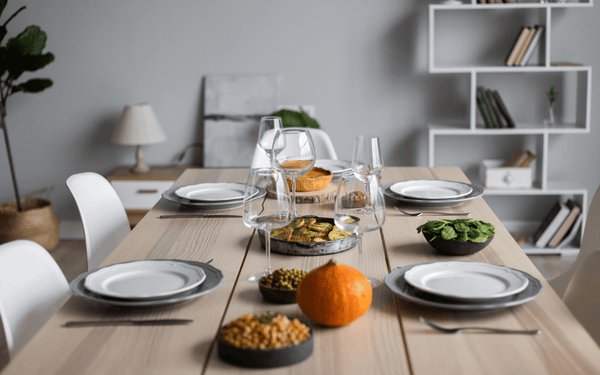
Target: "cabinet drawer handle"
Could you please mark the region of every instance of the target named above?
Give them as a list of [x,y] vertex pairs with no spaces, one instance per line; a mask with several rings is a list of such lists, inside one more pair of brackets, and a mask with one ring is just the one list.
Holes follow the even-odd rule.
[[158,193],[158,189],[141,189],[136,192],[139,194],[153,194]]

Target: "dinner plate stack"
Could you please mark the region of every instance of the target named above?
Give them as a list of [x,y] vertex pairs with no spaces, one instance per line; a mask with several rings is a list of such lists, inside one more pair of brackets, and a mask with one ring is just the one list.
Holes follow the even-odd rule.
[[458,205],[466,201],[483,196],[484,189],[478,186],[461,182],[442,180],[410,180],[390,183],[383,186],[384,195],[410,205],[416,206],[433,207],[442,207]]
[[[190,208],[201,209],[225,209],[237,207],[243,205],[244,194],[246,185],[239,183],[202,183],[198,184],[186,185],[172,188],[165,191],[162,195],[164,199]],[[252,196],[260,197],[265,195],[266,191],[256,188]]]
[[344,173],[351,171],[351,162],[342,160],[322,159],[317,159],[314,166],[325,169],[331,171],[334,179],[340,179]]
[[475,262],[453,262],[431,262],[405,266],[394,270],[384,278],[384,282],[391,291],[404,299],[426,306],[449,309],[473,311],[490,310],[523,304],[536,298],[541,294],[543,288],[540,281],[527,273],[504,266]]
[[70,287],[74,295],[85,300],[103,303],[116,306],[137,307],[159,306],[181,302],[213,291],[222,284],[224,277],[221,271],[205,263],[172,259],[174,260],[144,260],[119,263],[103,267],[84,273],[71,282]]

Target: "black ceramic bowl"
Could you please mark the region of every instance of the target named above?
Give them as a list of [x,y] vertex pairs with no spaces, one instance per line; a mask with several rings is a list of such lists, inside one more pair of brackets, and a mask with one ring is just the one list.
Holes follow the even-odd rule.
[[259,289],[264,298],[270,301],[280,303],[287,304],[296,303],[296,295],[297,289],[292,289],[290,290],[274,288],[267,286],[259,282]]
[[482,250],[492,241],[493,237],[490,237],[483,242],[479,243],[468,241],[464,242],[460,242],[452,240],[445,240],[441,238],[437,238],[432,241],[429,240],[434,236],[423,232],[424,237],[431,246],[440,252],[445,254],[452,255],[468,255],[476,253]]
[[258,368],[272,368],[292,365],[301,362],[310,357],[313,351],[314,341],[314,331],[311,324],[303,320],[300,320],[309,327],[310,332],[310,336],[306,341],[294,346],[277,349],[264,350],[241,348],[230,345],[221,338],[221,331],[223,327],[220,328],[217,335],[218,349],[218,354],[221,359],[229,363],[243,367]]

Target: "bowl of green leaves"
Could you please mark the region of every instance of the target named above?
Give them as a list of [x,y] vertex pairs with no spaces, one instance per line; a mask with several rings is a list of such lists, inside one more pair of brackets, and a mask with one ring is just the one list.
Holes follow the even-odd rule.
[[495,227],[490,223],[468,219],[459,219],[453,220],[443,219],[439,221],[430,221],[418,227],[417,231],[423,234],[428,243],[434,248],[442,253],[452,255],[468,255],[476,253],[482,250],[491,242],[495,235]]

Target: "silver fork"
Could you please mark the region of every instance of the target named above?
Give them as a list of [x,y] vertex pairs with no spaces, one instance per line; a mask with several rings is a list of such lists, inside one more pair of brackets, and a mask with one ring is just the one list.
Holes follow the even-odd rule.
[[424,318],[420,316],[419,320],[423,323],[440,332],[448,334],[452,334],[460,332],[463,330],[476,330],[485,331],[493,333],[506,334],[526,334],[531,335],[540,334],[541,330],[537,329],[533,330],[511,330],[490,328],[480,327],[471,327],[453,328],[453,329],[441,327],[430,322]]
[[417,217],[421,216],[425,213],[430,214],[436,214],[452,216],[459,216],[463,215],[466,216],[470,215],[470,212],[466,213],[457,213],[437,212],[431,211],[412,213],[406,212],[396,206],[394,206],[395,209],[399,211],[408,216]]

